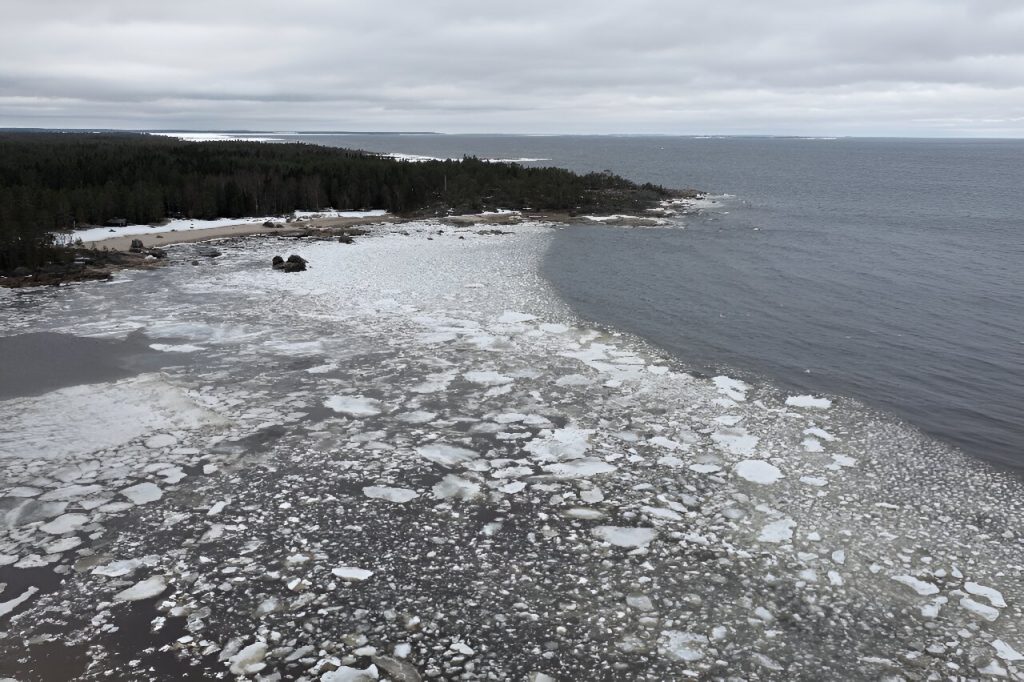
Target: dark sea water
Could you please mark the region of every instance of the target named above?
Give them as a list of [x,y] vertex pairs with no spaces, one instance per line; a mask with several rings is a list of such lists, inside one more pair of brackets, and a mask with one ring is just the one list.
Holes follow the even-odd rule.
[[768,378],[800,390],[851,396],[891,412],[978,457],[1024,468],[1024,141],[945,140],[742,138],[355,135],[300,137],[307,142],[440,157],[542,158],[542,164],[587,171],[608,169],[637,180],[706,190],[717,196],[714,204],[666,229],[572,227],[561,231],[547,258],[546,274],[563,296],[585,317],[636,333],[676,355],[687,366]]

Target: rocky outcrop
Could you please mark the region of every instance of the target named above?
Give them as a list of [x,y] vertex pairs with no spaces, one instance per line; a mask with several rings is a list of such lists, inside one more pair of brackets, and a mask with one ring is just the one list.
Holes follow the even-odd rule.
[[299,272],[307,270],[307,261],[300,256],[292,254],[286,260],[279,256],[275,256],[272,260],[272,268],[284,272]]

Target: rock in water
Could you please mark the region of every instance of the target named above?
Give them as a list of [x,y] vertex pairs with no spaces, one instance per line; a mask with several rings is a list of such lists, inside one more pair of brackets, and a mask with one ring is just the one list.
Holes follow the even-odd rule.
[[141,252],[144,248],[143,242],[139,239],[132,239],[130,245],[130,251],[136,253]]
[[286,261],[279,256],[275,256],[272,260],[272,268],[286,272],[299,272],[307,270],[307,261],[300,256],[294,254],[289,256]]

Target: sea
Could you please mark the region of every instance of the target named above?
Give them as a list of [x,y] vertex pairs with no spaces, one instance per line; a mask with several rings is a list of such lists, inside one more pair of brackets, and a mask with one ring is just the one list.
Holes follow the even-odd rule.
[[547,257],[544,272],[562,296],[585,318],[639,335],[696,372],[728,372],[753,380],[771,381],[796,390],[848,396],[903,418],[923,431],[980,458],[1019,469],[1024,462],[1024,141],[985,139],[872,139],[858,138],[337,134],[274,136],[284,139],[410,156],[457,158],[467,155],[588,171],[609,170],[634,180],[705,191],[709,197],[695,213],[674,217],[664,228],[570,227],[562,229]]

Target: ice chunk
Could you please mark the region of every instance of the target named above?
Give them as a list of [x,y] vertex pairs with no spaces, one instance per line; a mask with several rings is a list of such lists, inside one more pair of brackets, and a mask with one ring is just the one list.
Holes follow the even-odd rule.
[[746,392],[750,388],[745,382],[722,375],[713,378],[712,381],[720,393],[724,394],[731,399],[738,402],[744,402],[746,399]]
[[452,474],[448,474],[443,479],[433,486],[432,490],[433,496],[437,499],[459,499],[468,500],[477,497],[480,493],[481,488],[480,484]]
[[452,468],[466,464],[478,458],[477,453],[471,450],[465,448],[443,444],[428,444],[430,445],[419,446],[416,450],[419,455],[425,459],[434,463],[448,468]]
[[334,411],[354,417],[367,417],[376,415],[381,413],[381,403],[377,400],[361,396],[352,396],[340,395],[329,398],[324,401],[324,406]]
[[505,311],[502,315],[498,317],[497,322],[503,324],[518,324],[531,321],[536,320],[536,316],[519,312]]
[[114,601],[137,601],[149,599],[156,597],[163,593],[167,587],[167,583],[165,577],[161,576],[154,576],[138,582],[134,585],[114,595]]
[[561,478],[571,479],[584,478],[616,471],[617,467],[604,461],[590,458],[573,461],[544,465],[543,468],[554,476]]
[[893,580],[909,587],[922,596],[927,596],[939,593],[939,588],[933,584],[919,579],[910,575],[891,576]]
[[774,484],[784,476],[778,468],[766,461],[760,460],[744,460],[735,465],[734,470],[736,475],[748,481],[763,485],[767,485]]
[[332,569],[332,574],[337,577],[347,581],[361,581],[365,580],[373,575],[373,571],[354,567],[343,566]]
[[85,485],[73,484],[52,490],[40,496],[38,499],[42,501],[65,501],[79,498],[94,494],[103,490],[102,486],[96,485]]
[[810,485],[816,487],[823,487],[828,485],[828,480],[824,478],[818,477],[806,476],[802,476],[799,480],[806,485]]
[[60,516],[47,523],[40,526],[40,530],[46,533],[54,535],[62,535],[76,531],[89,521],[88,515],[77,513],[68,513]]
[[1012,662],[1020,661],[1024,660],[1024,656],[1007,643],[999,639],[997,639],[991,642],[991,646],[995,649],[997,656],[1005,661]]
[[817,453],[823,452],[824,449],[820,441],[812,437],[807,437],[802,442],[803,447],[806,452]]
[[367,669],[359,669],[347,666],[342,666],[332,671],[325,673],[320,679],[321,682],[368,682],[379,679],[379,672],[376,665],[371,664]]
[[120,493],[126,497],[132,502],[137,505],[145,504],[159,500],[162,496],[162,491],[158,486],[150,482],[145,482],[121,490]]
[[170,434],[162,433],[147,438],[145,442],[146,447],[152,449],[158,449],[173,446],[178,442],[176,437]]
[[236,675],[248,676],[259,672],[267,666],[264,660],[267,653],[267,645],[262,642],[256,642],[244,648],[228,659],[230,666],[230,672]]
[[668,630],[662,632],[659,641],[658,650],[659,654],[671,660],[686,662],[698,661],[704,657],[702,647],[710,642],[706,636],[690,632]]
[[598,510],[579,507],[575,507],[569,509],[564,512],[564,516],[571,518],[594,520],[604,518],[605,514]]
[[411,424],[423,424],[428,423],[436,418],[436,413],[425,411],[412,411],[397,415],[395,418],[400,421]]
[[3,617],[13,612],[16,608],[29,599],[39,591],[38,587],[32,586],[26,589],[21,595],[13,599],[4,602],[0,602],[0,617]]
[[973,582],[965,582],[964,589],[972,595],[984,597],[990,602],[992,606],[999,608],[1005,608],[1007,605],[1001,593],[993,588]]
[[804,430],[802,434],[814,437],[827,442],[835,441],[835,436],[820,428],[816,427],[812,427]]
[[759,542],[779,543],[787,541],[791,539],[793,535],[793,530],[796,524],[792,519],[785,518],[765,525],[761,530],[757,538]]
[[562,461],[581,458],[589,448],[589,437],[595,431],[568,427],[557,429],[549,433],[542,431],[543,437],[534,438],[523,449],[542,460]]
[[363,494],[370,498],[383,500],[403,504],[419,497],[419,493],[413,490],[402,488],[397,488],[374,486],[367,486],[362,489]]
[[1000,616],[1000,611],[997,609],[979,602],[967,597],[963,597],[960,601],[960,606],[966,610],[988,621],[994,621]]
[[75,536],[68,536],[55,541],[44,546],[44,551],[48,554],[59,554],[76,548],[82,544],[82,538]]
[[124,577],[133,573],[146,562],[142,559],[130,559],[126,560],[118,560],[96,567],[91,570],[91,574],[109,577]]
[[620,547],[641,547],[650,544],[657,536],[657,530],[653,528],[638,527],[598,526],[591,531],[596,537],[610,544]]
[[789,396],[784,403],[788,406],[805,408],[824,409],[831,407],[831,400],[824,398],[819,398],[809,395],[801,395],[797,396]]
[[717,431],[711,435],[711,439],[722,449],[734,454],[741,455],[747,455],[753,453],[756,446],[759,441],[758,437],[749,434],[745,428],[739,427],[726,427]]
[[515,380],[512,377],[506,376],[494,371],[472,371],[466,372],[463,376],[468,382],[491,386],[497,386],[511,383]]

